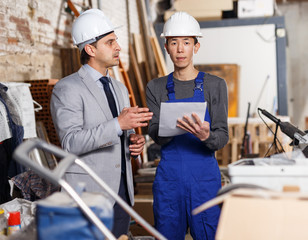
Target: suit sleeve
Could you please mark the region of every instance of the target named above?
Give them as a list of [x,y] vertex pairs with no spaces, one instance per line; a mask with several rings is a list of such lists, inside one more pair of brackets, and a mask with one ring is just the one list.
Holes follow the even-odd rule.
[[53,91],[51,99],[51,113],[55,127],[57,131],[63,149],[67,151],[78,155],[82,155],[102,148],[111,146],[120,143],[120,139],[118,136],[113,119],[108,120],[103,118],[103,114],[98,113],[99,108],[87,99],[84,95],[84,90],[72,84],[61,84],[58,86],[56,85]]

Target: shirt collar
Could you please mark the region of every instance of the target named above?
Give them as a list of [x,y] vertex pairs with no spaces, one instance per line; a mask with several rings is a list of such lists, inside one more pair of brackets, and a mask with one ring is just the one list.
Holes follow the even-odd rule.
[[[99,72],[90,66],[91,65],[86,64],[84,65],[83,65],[86,70],[91,77],[93,79],[94,79],[95,82],[99,81],[100,78],[104,76]],[[110,78],[110,77],[108,69],[107,68],[107,72],[106,76],[109,80]]]

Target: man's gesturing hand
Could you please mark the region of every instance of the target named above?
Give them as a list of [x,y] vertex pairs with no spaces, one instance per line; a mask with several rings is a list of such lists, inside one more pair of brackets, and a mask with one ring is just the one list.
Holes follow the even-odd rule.
[[151,120],[152,118],[153,113],[149,112],[149,108],[138,108],[138,106],[135,107],[125,108],[124,108],[118,117],[118,121],[122,130],[127,130],[140,127],[144,127],[148,125],[147,121]]

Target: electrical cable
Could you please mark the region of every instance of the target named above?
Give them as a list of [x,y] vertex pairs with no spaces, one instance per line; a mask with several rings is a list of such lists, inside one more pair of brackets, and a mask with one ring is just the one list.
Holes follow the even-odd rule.
[[[278,123],[280,120],[277,119],[277,122],[274,121],[276,124],[275,134],[269,126],[261,116],[260,114],[261,110],[262,109],[258,108],[258,114],[260,118],[264,123],[266,126],[274,136],[274,138],[272,143],[267,152],[266,152],[264,156],[265,158],[270,151],[273,146],[274,145],[275,145],[275,149],[276,153],[278,153],[285,152],[285,151],[280,141],[277,137],[277,133],[279,124]],[[280,151],[277,145],[277,141],[278,142],[281,148],[281,149]]]

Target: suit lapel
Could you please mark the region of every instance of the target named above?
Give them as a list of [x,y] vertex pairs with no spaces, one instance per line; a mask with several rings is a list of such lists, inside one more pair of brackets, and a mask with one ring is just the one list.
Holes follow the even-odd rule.
[[78,72],[78,73],[85,85],[88,89],[91,94],[93,95],[97,102],[100,107],[105,115],[107,119],[112,119],[113,117],[108,104],[107,100],[103,95],[100,88],[99,88],[95,82],[87,73],[83,67],[81,67]]
[[119,106],[119,111],[121,112],[124,107],[125,107],[124,104],[124,100],[122,92],[116,79],[115,81],[112,77],[111,80],[111,81],[115,91],[116,96]]

